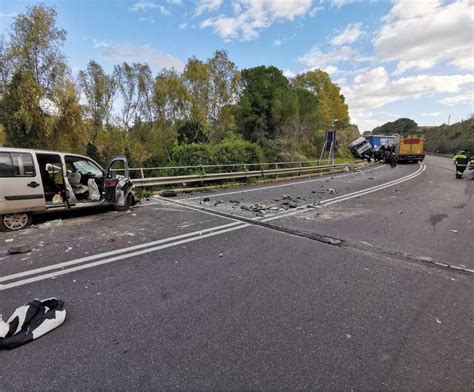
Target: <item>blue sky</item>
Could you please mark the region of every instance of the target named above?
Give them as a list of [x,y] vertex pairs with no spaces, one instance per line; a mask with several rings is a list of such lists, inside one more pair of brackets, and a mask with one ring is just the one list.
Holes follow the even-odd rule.
[[[74,74],[93,59],[100,63],[110,72],[115,64],[125,61],[148,62],[156,73],[164,67],[181,69],[189,57],[208,59],[216,49],[225,49],[240,69],[260,65],[276,65],[289,77],[303,71],[319,68],[326,70],[339,85],[348,103],[352,121],[363,131],[400,117],[414,118],[420,125],[434,125],[446,122],[451,114],[451,122],[467,118],[474,112],[474,0],[452,1],[432,0],[361,1],[341,0],[238,0],[233,2],[220,0],[97,0],[93,1],[47,0],[46,4],[55,6],[58,13],[58,25],[69,32],[64,49]],[[6,36],[15,15],[36,1],[0,0],[0,29]]]

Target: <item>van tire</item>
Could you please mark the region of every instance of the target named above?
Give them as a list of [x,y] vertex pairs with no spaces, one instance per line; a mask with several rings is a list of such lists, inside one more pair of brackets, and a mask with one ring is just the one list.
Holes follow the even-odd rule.
[[126,211],[130,209],[134,201],[134,197],[132,193],[129,193],[126,198],[125,203],[123,206],[114,205],[113,207],[115,211]]
[[0,215],[0,232],[4,232],[17,231],[23,229],[27,227],[31,224],[32,220],[32,213],[13,213],[11,214],[6,214]]

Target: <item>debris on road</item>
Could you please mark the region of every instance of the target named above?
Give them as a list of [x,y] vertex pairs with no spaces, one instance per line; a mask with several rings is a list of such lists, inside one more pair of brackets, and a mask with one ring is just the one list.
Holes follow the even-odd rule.
[[64,302],[55,298],[40,300],[36,299],[16,309],[6,322],[0,317],[0,349],[12,349],[29,342],[42,336],[61,325],[65,321],[66,315],[66,311],[64,308]]
[[25,245],[21,245],[17,246],[14,246],[9,248],[8,251],[9,254],[17,254],[30,252],[33,249],[29,246]]
[[108,239],[107,242],[111,243],[116,242],[116,241],[115,237],[112,237]]
[[450,231],[454,233],[458,233],[458,230],[451,229]]
[[331,188],[329,188],[328,191],[330,194],[335,194],[336,193],[335,189]]
[[54,227],[58,227],[64,224],[63,220],[61,219],[56,219],[58,220],[54,220],[43,223],[38,226],[41,228],[47,228]]
[[8,242],[12,242],[15,240],[11,239],[6,239],[5,242],[10,243]]
[[245,210],[257,213],[262,215],[269,212],[274,205],[263,205],[256,203],[258,204],[247,205],[243,204],[239,207],[243,210]]
[[177,196],[177,192],[173,190],[165,190],[160,193],[160,196],[165,197],[175,197]]

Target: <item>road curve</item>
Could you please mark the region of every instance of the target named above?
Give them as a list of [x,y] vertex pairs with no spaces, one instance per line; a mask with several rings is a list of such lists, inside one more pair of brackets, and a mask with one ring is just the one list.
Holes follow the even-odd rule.
[[[0,233],[0,309],[4,316],[32,298],[59,297],[66,301],[68,316],[64,325],[40,339],[15,350],[1,352],[0,390],[237,390],[247,389],[398,390],[474,390],[474,327],[474,275],[472,231],[474,216],[471,179],[455,180],[450,160],[427,156],[426,167],[417,165],[374,166],[356,173],[199,193],[180,197],[179,205],[153,199],[128,213],[81,214],[58,221],[38,221],[37,227],[15,235]],[[8,255],[4,252],[11,244],[29,243],[33,249],[29,254]],[[246,209],[255,203],[267,208],[264,213]],[[464,266],[465,271],[434,265],[433,260],[447,266]],[[322,241],[323,237],[341,240],[332,244]]]

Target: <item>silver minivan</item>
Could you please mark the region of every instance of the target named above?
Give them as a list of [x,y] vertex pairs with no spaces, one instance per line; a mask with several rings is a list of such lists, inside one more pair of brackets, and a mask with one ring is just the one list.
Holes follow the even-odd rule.
[[121,156],[113,158],[106,170],[102,169],[98,163],[88,157],[70,153],[25,149],[0,147],[0,231],[13,231],[23,229],[31,223],[33,213],[112,205],[116,210],[125,210],[136,203],[133,183],[129,178],[127,157]]

